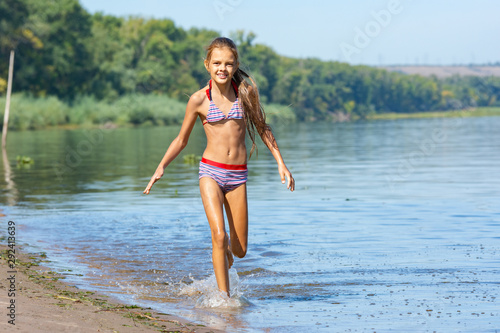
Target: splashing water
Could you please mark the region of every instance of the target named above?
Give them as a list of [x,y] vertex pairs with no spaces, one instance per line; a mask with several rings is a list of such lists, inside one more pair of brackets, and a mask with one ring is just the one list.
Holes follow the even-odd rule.
[[226,293],[219,290],[214,273],[204,280],[196,280],[191,278],[192,283],[182,286],[179,291],[179,295],[183,295],[191,297],[195,300],[195,306],[198,308],[219,308],[224,309],[239,308],[250,304],[248,300],[243,295],[243,291],[240,285],[240,281],[236,269],[233,268],[229,270],[230,288],[230,293],[231,297],[228,297]]

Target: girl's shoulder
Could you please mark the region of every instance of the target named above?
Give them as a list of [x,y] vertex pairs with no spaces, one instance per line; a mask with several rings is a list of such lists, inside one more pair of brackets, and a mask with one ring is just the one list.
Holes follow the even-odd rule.
[[207,86],[199,90],[192,94],[190,98],[188,103],[193,105],[194,106],[200,106],[207,100],[206,93],[206,89],[209,87]]

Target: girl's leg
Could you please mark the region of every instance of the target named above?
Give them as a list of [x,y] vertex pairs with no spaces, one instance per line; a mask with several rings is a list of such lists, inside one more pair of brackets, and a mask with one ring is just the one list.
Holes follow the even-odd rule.
[[228,220],[230,235],[230,242],[231,252],[238,257],[242,258],[246,255],[247,249],[248,227],[248,212],[247,197],[246,184],[243,184],[235,189],[226,193],[225,196],[224,204]]
[[228,259],[226,255],[228,247],[228,236],[225,231],[223,212],[224,195],[218,184],[212,179],[208,177],[202,177],[199,182],[200,186],[200,192],[204,207],[211,230],[212,242],[212,258],[215,276],[219,289],[229,295]]

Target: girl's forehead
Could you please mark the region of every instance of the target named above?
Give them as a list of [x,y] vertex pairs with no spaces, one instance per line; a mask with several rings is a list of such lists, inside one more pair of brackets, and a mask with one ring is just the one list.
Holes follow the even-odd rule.
[[226,48],[228,47],[225,47],[221,48],[217,48],[213,49],[211,56],[211,59],[217,58],[218,59],[224,59],[231,60],[229,59],[235,60],[235,56],[231,50],[232,49]]

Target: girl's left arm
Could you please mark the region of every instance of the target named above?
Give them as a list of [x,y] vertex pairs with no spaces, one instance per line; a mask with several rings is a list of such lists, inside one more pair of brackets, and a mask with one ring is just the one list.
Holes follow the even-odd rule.
[[260,135],[264,143],[268,148],[274,157],[278,164],[278,169],[283,185],[285,182],[285,178],[287,181],[287,189],[293,192],[295,188],[295,181],[291,173],[286,166],[281,155],[280,151],[274,136],[270,128],[266,128]]

